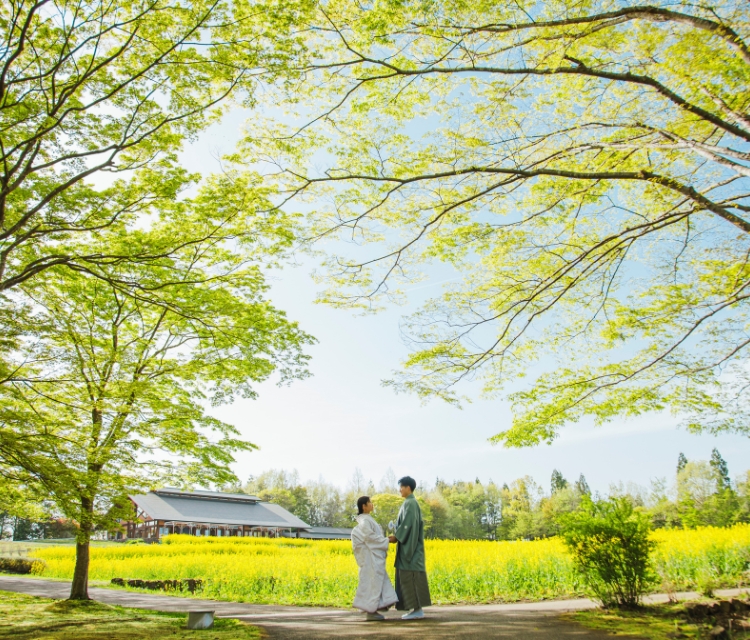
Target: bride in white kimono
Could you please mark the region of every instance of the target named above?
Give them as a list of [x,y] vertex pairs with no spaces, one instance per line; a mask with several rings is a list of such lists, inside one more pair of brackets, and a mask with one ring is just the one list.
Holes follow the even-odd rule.
[[356,519],[357,525],[352,532],[352,540],[353,552],[359,567],[359,582],[353,606],[367,613],[367,620],[382,620],[385,618],[377,611],[385,610],[397,602],[397,597],[386,571],[385,563],[390,540],[385,536],[381,527],[371,516],[373,505],[368,496],[362,496],[357,503],[359,514]]

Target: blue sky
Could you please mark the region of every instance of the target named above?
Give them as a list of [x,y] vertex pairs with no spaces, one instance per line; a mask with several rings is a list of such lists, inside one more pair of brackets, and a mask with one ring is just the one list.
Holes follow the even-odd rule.
[[[732,477],[750,467],[750,438],[730,435],[697,436],[675,428],[678,420],[668,415],[655,414],[595,428],[590,422],[568,427],[554,444],[519,450],[490,445],[487,439],[510,424],[508,404],[497,400],[478,400],[461,410],[437,401],[424,405],[415,397],[396,394],[380,385],[381,379],[388,378],[407,353],[399,332],[399,319],[416,307],[393,307],[376,315],[363,316],[313,303],[319,287],[309,278],[313,263],[305,262],[300,267],[271,272],[271,300],[320,342],[310,350],[312,378],[279,389],[273,382],[261,384],[257,401],[243,400],[213,411],[218,417],[236,425],[244,437],[258,445],[260,450],[240,457],[234,469],[242,480],[272,468],[297,469],[303,480],[325,479],[344,488],[358,468],[377,485],[390,467],[397,477],[408,474],[429,485],[438,477],[446,481],[482,479],[505,483],[529,474],[546,489],[553,469],[557,468],[570,480],[583,473],[593,489],[605,492],[611,483],[633,481],[647,486],[651,478],[665,477],[672,482],[679,451],[691,459],[708,459],[713,447],[717,447],[728,463]],[[234,111],[184,151],[183,160],[188,169],[207,173],[218,169],[217,157],[232,152],[247,112]],[[439,282],[426,281],[416,286],[412,293],[414,300],[438,291]]]

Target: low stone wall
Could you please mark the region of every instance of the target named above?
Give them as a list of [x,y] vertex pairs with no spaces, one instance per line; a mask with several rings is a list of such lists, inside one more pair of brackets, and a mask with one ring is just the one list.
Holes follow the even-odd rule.
[[733,598],[726,600],[722,599],[714,602],[693,602],[685,604],[685,609],[689,620],[701,623],[708,623],[713,625],[708,637],[712,640],[732,640],[739,637],[738,633],[745,632],[743,637],[747,637],[747,631],[750,627],[750,623],[747,618],[750,610],[750,601]]
[[162,580],[149,580],[133,579],[113,578],[110,584],[121,586],[126,586],[151,590],[172,591],[186,591],[193,593],[202,589],[203,581],[200,579]]

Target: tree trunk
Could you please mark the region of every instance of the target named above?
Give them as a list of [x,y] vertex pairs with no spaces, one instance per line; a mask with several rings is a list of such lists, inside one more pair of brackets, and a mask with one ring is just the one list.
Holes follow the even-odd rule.
[[76,546],[76,560],[72,585],[69,600],[89,600],[88,591],[89,555],[89,539],[84,542],[77,541]]
[[76,549],[76,561],[69,600],[89,600],[88,589],[88,582],[90,555],[90,541],[92,526],[91,517],[93,510],[93,502],[85,499],[82,502],[82,516],[79,530],[77,534]]

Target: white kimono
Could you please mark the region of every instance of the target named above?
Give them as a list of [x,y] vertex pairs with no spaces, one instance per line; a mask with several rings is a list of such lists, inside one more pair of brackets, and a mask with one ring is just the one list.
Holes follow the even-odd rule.
[[353,606],[367,613],[374,613],[380,609],[384,609],[396,603],[397,599],[396,593],[388,577],[385,566],[386,557],[389,544],[388,538],[384,536],[381,526],[368,514],[361,514],[356,518],[358,525],[352,530],[352,540],[353,552],[359,567],[359,582],[356,594],[353,602]]

